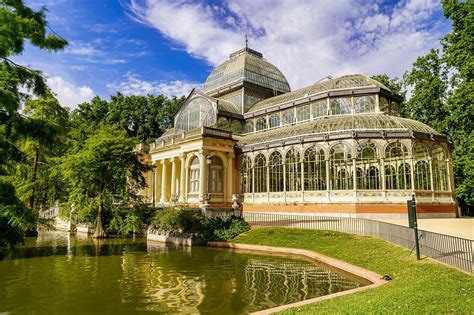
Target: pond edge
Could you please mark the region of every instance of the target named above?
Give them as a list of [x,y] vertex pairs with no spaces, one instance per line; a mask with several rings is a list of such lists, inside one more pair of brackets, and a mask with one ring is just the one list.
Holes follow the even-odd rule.
[[368,285],[348,290],[327,295],[280,306],[255,312],[250,314],[270,314],[282,311],[291,308],[299,307],[346,295],[364,291],[381,286],[387,282],[382,276],[374,272],[346,262],[320,254],[316,252],[308,250],[292,248],[277,247],[257,245],[241,244],[222,242],[213,242],[209,241],[206,246],[213,247],[258,251],[278,253],[303,256],[324,264],[331,266],[367,280],[372,283]]

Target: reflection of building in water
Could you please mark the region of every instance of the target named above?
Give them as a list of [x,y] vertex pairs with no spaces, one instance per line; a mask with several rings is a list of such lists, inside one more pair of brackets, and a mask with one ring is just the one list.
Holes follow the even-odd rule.
[[[122,303],[133,303],[137,305],[143,304],[143,309],[137,308],[140,311],[167,312],[176,312],[178,309],[180,313],[199,313],[198,307],[204,299],[205,278],[201,277],[190,277],[179,272],[179,268],[169,268],[169,261],[163,262],[164,259],[168,260],[173,258],[165,253],[170,251],[166,245],[157,243],[152,245],[148,244],[148,256],[144,259],[130,253],[124,253],[122,257],[122,268],[123,274],[121,283],[122,289]],[[142,294],[137,295],[135,291],[142,288]],[[190,248],[180,249],[180,253],[186,250],[190,252]],[[143,301],[135,301],[132,299],[140,299]]]
[[245,282],[244,298],[250,301],[250,303],[264,305],[270,307],[275,304],[281,305],[351,289],[360,286],[358,282],[346,278],[340,274],[316,265],[311,264],[298,261],[293,261],[282,263],[269,262],[256,259],[250,259],[245,269]]

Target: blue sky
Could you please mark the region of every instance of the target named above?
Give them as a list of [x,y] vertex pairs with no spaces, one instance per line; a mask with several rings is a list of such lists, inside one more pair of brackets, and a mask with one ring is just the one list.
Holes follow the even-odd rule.
[[249,34],[250,46],[262,52],[265,58],[279,67],[287,77],[292,90],[309,85],[328,75],[334,76],[352,73],[402,75],[419,55],[426,54],[430,48],[439,46],[439,38],[450,31],[450,23],[442,15],[440,2],[431,0],[383,1],[344,0],[286,1],[263,0],[215,1],[143,0],[28,0],[27,4],[35,8],[48,7],[47,18],[53,30],[71,42],[64,52],[49,54],[28,45],[23,55],[16,57],[17,61],[43,71],[47,75],[49,84],[63,105],[72,107],[97,95],[106,98],[118,91],[128,94],[162,93],[170,96],[186,94],[194,87],[200,87],[215,66],[225,61],[229,54],[243,46],[245,33]]

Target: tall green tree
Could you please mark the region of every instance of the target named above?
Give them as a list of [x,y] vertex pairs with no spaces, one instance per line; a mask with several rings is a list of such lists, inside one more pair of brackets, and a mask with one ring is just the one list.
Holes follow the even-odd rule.
[[443,58],[446,63],[448,72],[452,74],[449,83],[449,92],[446,102],[446,107],[449,114],[446,118],[446,126],[448,134],[452,137],[454,146],[454,166],[456,190],[457,197],[464,212],[474,216],[474,107],[474,1],[443,0],[443,10],[445,17],[452,21],[452,31],[441,40],[443,51]]
[[440,54],[439,50],[432,49],[426,56],[418,57],[413,64],[413,68],[404,74],[404,80],[406,84],[413,87],[411,98],[406,103],[404,111],[405,116],[416,119],[433,127],[441,133],[446,133],[446,119],[449,114],[445,105],[447,93],[447,72]]
[[43,97],[49,92],[41,72],[18,64],[13,61],[11,57],[23,53],[25,40],[29,42],[36,47],[50,51],[56,51],[62,49],[67,45],[67,41],[50,30],[45,19],[45,10],[34,11],[23,4],[22,0],[0,0],[0,152],[0,182],[0,246],[5,245],[13,246],[21,240],[21,235],[34,224],[34,214],[20,202],[16,194],[14,187],[5,175],[9,175],[12,162],[21,159],[22,155],[20,150],[15,145],[15,138],[25,130],[24,121],[18,112],[21,103],[27,100],[29,94],[22,91],[26,90],[37,97]]
[[29,208],[34,209],[38,212],[42,208],[47,208],[53,205],[64,193],[63,186],[56,170],[57,166],[57,158],[66,152],[68,117],[68,110],[61,106],[57,100],[50,92],[45,97],[36,99],[27,100],[23,111],[26,116],[24,120],[22,136],[17,142],[23,154],[23,158],[21,162],[16,164],[14,178],[15,185],[20,198],[28,204]]
[[134,151],[136,141],[132,138],[128,137],[125,131],[113,126],[101,124],[94,134],[89,137],[77,151],[66,156],[62,161],[62,167],[65,178],[70,186],[69,201],[77,209],[80,219],[91,222],[96,221],[95,238],[106,238],[106,229],[110,220],[104,220],[104,213],[112,213],[118,203],[126,207],[139,201],[137,191],[145,185],[145,180],[142,174],[148,170],[147,166],[141,162],[139,153]]

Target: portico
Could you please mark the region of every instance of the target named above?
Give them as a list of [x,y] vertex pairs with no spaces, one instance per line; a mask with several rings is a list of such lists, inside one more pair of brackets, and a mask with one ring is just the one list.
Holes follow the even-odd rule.
[[[213,206],[230,207],[232,200],[232,195],[237,184],[235,179],[237,172],[235,165],[234,144],[230,137],[226,139],[226,134],[220,131],[213,134],[212,128],[203,127],[198,132],[194,131],[190,133],[185,132],[174,134],[167,139],[159,138],[164,141],[152,143],[149,149],[150,160],[154,168],[146,177],[148,186],[153,188],[147,192],[146,201],[155,205],[171,205],[179,204],[189,207],[198,207],[209,201]],[[154,187],[154,195],[152,190]]]

